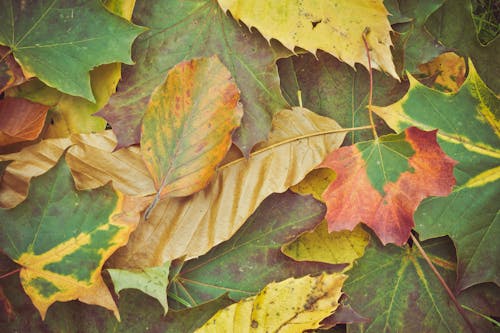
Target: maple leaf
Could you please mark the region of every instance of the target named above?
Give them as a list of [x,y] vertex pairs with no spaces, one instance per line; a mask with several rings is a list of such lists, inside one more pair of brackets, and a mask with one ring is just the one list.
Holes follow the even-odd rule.
[[233,332],[248,331],[252,329],[260,330],[264,329],[269,332],[286,331],[300,332],[321,327],[320,322],[336,310],[339,305],[338,301],[341,295],[341,287],[347,276],[340,274],[323,274],[316,277],[307,276],[299,279],[292,278],[276,283],[272,283],[267,286],[257,295],[239,302],[221,310],[196,331],[197,333],[218,331]]
[[[284,46],[293,51],[295,47],[300,47],[315,54],[319,48],[329,53],[353,67],[355,63],[361,63],[368,69],[368,62],[362,36],[368,30],[367,41],[372,51],[372,66],[383,70],[398,79],[392,60],[390,49],[392,45],[390,34],[391,28],[387,18],[389,14],[383,5],[383,1],[375,0],[367,4],[365,0],[337,1],[328,1],[320,0],[303,2],[295,0],[277,2],[269,1],[263,3],[259,1],[217,0],[224,11],[229,10],[234,18],[243,21],[249,28],[256,27],[267,40],[274,38],[280,41]],[[358,15],[356,21],[351,18],[358,11],[364,14]]]
[[445,196],[450,193],[455,182],[453,175],[453,167],[455,163],[451,158],[447,157],[436,142],[436,131],[426,132],[412,127],[397,135],[386,135],[375,140],[341,148],[331,153],[320,166],[332,168],[338,176],[322,195],[328,209],[326,216],[329,226],[329,231],[352,230],[358,223],[362,222],[371,228],[384,244],[391,243],[402,245],[406,242],[414,225],[413,214],[419,203],[428,196]]
[[27,100],[18,98],[7,98],[0,100],[0,146],[8,145],[16,142],[34,140],[38,137],[42,130],[45,122],[45,118],[47,114],[48,108],[47,106],[31,102]]
[[202,189],[211,181],[217,166],[222,160],[231,146],[231,135],[234,129],[239,126],[243,111],[238,105],[239,91],[225,66],[215,56],[210,58],[202,58],[180,63],[170,70],[164,83],[156,89],[152,95],[142,122],[141,150],[146,166],[152,175],[159,196],[187,196]]
[[410,76],[410,88],[406,96],[398,102],[386,107],[374,107],[374,111],[380,116],[396,131],[401,131],[410,126],[418,126],[426,130],[438,128],[438,141],[443,150],[459,163],[455,171],[457,185],[450,196],[446,198],[434,198],[424,201],[416,212],[415,218],[418,232],[422,240],[446,235],[450,235],[457,248],[458,264],[458,288],[462,290],[474,284],[489,281],[493,281],[499,285],[500,263],[484,259],[495,257],[499,251],[496,235],[500,230],[498,214],[499,178],[500,135],[498,121],[499,99],[482,81],[471,62],[469,62],[469,75],[459,91],[453,94],[446,94],[427,88]]
[[136,200],[125,197],[108,186],[91,192],[76,192],[73,187],[70,170],[62,159],[53,169],[33,181],[33,186],[27,199],[14,209],[0,209],[0,246],[15,262],[21,265],[20,278],[24,289],[44,319],[48,306],[57,301],[66,301],[78,299],[86,303],[99,305],[112,310],[119,319],[117,308],[100,274],[104,261],[119,247],[124,245],[139,220],[141,208],[144,209],[146,202],[142,199]]
[[[123,78],[118,87],[118,93],[111,98],[109,104],[96,114],[106,119],[110,123],[118,138],[118,148],[128,146],[139,142],[141,121],[153,90],[162,83],[168,70],[178,63],[187,59],[217,55],[221,61],[230,71],[241,92],[241,101],[244,111],[241,126],[233,135],[233,141],[247,156],[255,144],[266,139],[271,126],[272,115],[288,106],[281,95],[275,60],[276,56],[265,39],[255,33],[251,34],[233,20],[226,16],[215,2],[210,0],[182,1],[156,0],[137,4],[134,14],[135,21],[151,28],[148,32],[140,36],[134,46],[135,65],[124,69]],[[175,13],[166,20],[165,13]]]
[[[89,70],[98,65],[115,62],[133,63],[130,56],[131,43],[145,29],[134,25],[112,14],[105,9],[100,1],[74,1],[67,3],[60,1],[45,1],[28,5],[24,2],[6,0],[2,0],[0,7],[5,9],[0,14],[0,31],[4,32],[0,37],[0,45],[9,46],[21,66],[26,77],[37,77],[48,85],[68,94],[82,97],[92,102],[95,101],[90,85]],[[60,61],[60,54],[67,54],[67,61]],[[54,34],[55,30],[63,33]],[[106,52],[101,51],[106,48]]]
[[309,274],[315,275],[325,271],[333,272],[342,270],[345,265],[332,265],[308,262],[297,263],[283,255],[280,251],[281,244],[294,239],[302,233],[316,226],[322,219],[325,211],[324,205],[311,197],[303,197],[294,193],[286,192],[282,194],[275,194],[268,197],[238,231],[228,240],[216,246],[203,256],[180,264],[176,274],[172,275],[168,292],[170,296],[175,296],[175,300],[183,300],[186,304],[197,305],[227,293],[231,299],[238,300],[255,294],[268,283],[290,277],[299,277]]
[[273,193],[284,192],[291,186],[297,183],[310,171],[322,161],[328,152],[339,147],[346,134],[334,120],[317,115],[303,108],[295,108],[291,110],[284,110],[276,115],[273,120],[273,129],[267,142],[259,145],[249,158],[238,158],[234,160],[227,160],[219,167],[216,177],[207,187],[187,198],[167,198],[160,200],[151,214],[147,223],[142,223],[133,235],[127,246],[115,256],[116,262],[115,267],[153,267],[186,255],[188,259],[204,254],[212,247],[230,238],[240,227],[266,197]]

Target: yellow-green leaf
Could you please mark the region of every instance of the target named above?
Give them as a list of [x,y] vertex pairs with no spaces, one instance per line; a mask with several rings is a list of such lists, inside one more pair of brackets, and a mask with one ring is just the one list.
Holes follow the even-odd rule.
[[219,311],[199,329],[195,333],[210,332],[216,333],[224,332],[300,332],[321,327],[321,321],[332,314],[339,306],[338,301],[341,295],[341,288],[347,276],[340,274],[323,274],[316,277],[307,276],[299,279],[291,278],[278,283],[272,283],[265,287],[258,295],[239,302]]
[[142,125],[141,149],[145,163],[152,176],[157,190],[161,196],[187,196],[202,189],[211,181],[217,165],[221,162],[231,145],[231,135],[234,129],[239,126],[243,112],[238,103],[239,91],[230,73],[217,57],[195,59],[180,63],[170,70],[164,83],[154,91],[145,113]]
[[390,49],[392,45],[390,35],[391,27],[387,17],[389,13],[385,7],[382,0],[352,0],[348,1],[338,0],[329,0],[301,1],[297,0],[279,1],[217,0],[224,10],[229,10],[234,18],[243,21],[249,28],[256,27],[266,39],[275,38],[290,50],[299,47],[314,53],[319,49],[327,52],[354,67],[354,63],[360,63],[368,68],[368,61],[362,36],[366,31],[368,44],[371,50],[372,66],[383,70],[398,79],[395,69]]

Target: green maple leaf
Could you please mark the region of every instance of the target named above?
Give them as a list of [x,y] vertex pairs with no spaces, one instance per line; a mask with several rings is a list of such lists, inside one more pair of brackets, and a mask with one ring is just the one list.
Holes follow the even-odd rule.
[[474,284],[491,281],[500,286],[500,262],[494,259],[500,252],[497,236],[500,232],[499,204],[500,186],[500,132],[498,119],[500,108],[500,101],[479,77],[471,62],[468,77],[458,92],[454,94],[447,94],[427,88],[410,76],[410,88],[406,96],[395,104],[385,107],[375,107],[374,111],[380,116],[396,131],[401,131],[410,126],[417,126],[426,130],[439,129],[437,136],[439,144],[448,155],[458,162],[454,173],[457,183],[450,196],[442,198],[430,198],[423,202],[415,214],[416,229],[422,239],[427,239],[447,235],[451,237],[457,247],[458,265],[458,288],[462,290]]
[[90,101],[95,102],[90,83],[89,71],[98,65],[116,62],[133,64],[130,54],[132,42],[144,29],[132,24],[126,20],[114,15],[105,9],[99,0],[80,0],[64,1],[60,0],[22,1],[0,0],[0,44],[10,47],[16,59],[20,64],[26,76],[35,76],[48,85],[68,94],[83,97]]

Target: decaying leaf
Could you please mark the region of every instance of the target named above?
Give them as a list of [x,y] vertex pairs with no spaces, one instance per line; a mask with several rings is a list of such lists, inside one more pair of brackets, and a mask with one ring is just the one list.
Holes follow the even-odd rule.
[[311,329],[319,328],[323,319],[331,315],[339,305],[338,301],[341,295],[341,287],[347,276],[340,274],[323,274],[316,277],[307,276],[299,279],[292,278],[276,283],[272,283],[265,287],[257,296],[245,299],[218,312],[200,328],[194,332],[200,333],[205,332],[300,332]]
[[483,82],[470,61],[468,77],[457,93],[447,94],[425,87],[410,76],[410,91],[401,101],[386,107],[377,107],[373,110],[380,116],[396,131],[401,131],[410,126],[418,126],[424,130],[439,129],[437,137],[439,144],[446,153],[458,162],[454,173],[458,183],[449,197],[443,198],[434,198],[424,201],[415,214],[416,228],[422,240],[446,235],[450,235],[457,248],[458,266],[458,288],[462,290],[476,283],[492,281],[500,286],[500,261],[484,259],[495,258],[500,251],[496,236],[500,231],[499,206],[500,186],[500,131],[499,120],[500,102],[498,98]]
[[16,61],[9,48],[4,46],[0,46],[0,93],[2,93],[7,89],[21,84],[27,80],[25,78],[21,68]]
[[328,209],[326,217],[330,231],[353,230],[356,225],[361,222],[372,228],[383,244],[392,243],[399,245],[405,244],[414,225],[413,214],[420,202],[428,196],[445,196],[451,193],[454,184],[453,169],[455,162],[442,151],[436,140],[436,131],[426,132],[412,126],[402,133],[383,136],[373,141],[363,142],[333,151],[320,166],[332,168],[338,176],[323,194],[323,198],[327,204]]
[[107,186],[97,190],[79,192],[75,191],[70,171],[63,159],[57,165],[44,175],[35,179],[29,195],[23,203],[12,209],[0,209],[0,245],[3,251],[22,267],[20,274],[22,286],[44,319],[48,306],[57,301],[66,301],[78,299],[85,303],[99,305],[112,310],[119,319],[118,310],[101,276],[102,265],[115,250],[126,243],[130,234],[139,222],[140,212],[148,202],[144,199],[127,197]]
[[241,158],[227,163],[221,166],[214,180],[203,190],[188,198],[168,198],[160,201],[146,223],[142,223],[132,236],[128,246],[122,249],[116,257],[115,267],[145,267],[158,266],[167,261],[184,256],[189,259],[204,254],[212,247],[230,238],[268,195],[285,191],[291,186],[297,183],[311,170],[320,163],[329,152],[339,147],[345,135],[335,121],[315,114],[305,109],[295,108],[279,112],[273,121],[273,128],[268,142],[259,146],[248,159]]
[[427,63],[419,65],[419,70],[430,77],[431,81],[430,87],[445,92],[456,92],[465,81],[466,65],[465,59],[452,52],[448,52],[440,55],[431,61]]
[[390,49],[392,45],[390,35],[391,27],[387,18],[389,13],[383,5],[383,1],[375,0],[368,2],[363,0],[339,1],[327,1],[323,0],[307,1],[290,0],[286,1],[254,1],[218,0],[219,4],[225,11],[229,10],[234,18],[243,21],[249,28],[256,27],[266,39],[275,38],[292,51],[298,46],[315,54],[318,49],[328,52],[353,67],[355,63],[361,63],[368,69],[368,62],[362,35],[367,32],[367,41],[372,53],[372,65],[385,71],[394,77],[398,78],[394,66]]
[[27,100],[19,98],[5,98],[0,100],[0,146],[8,145],[14,143],[24,141],[35,140],[39,135],[43,129],[48,109],[47,106],[31,102]]
[[239,126],[243,112],[238,104],[239,92],[229,72],[216,56],[209,58],[203,58],[182,62],[170,70],[164,83],[153,92],[142,122],[141,150],[144,161],[153,178],[158,195],[176,197],[189,195],[203,189],[213,178],[217,166],[222,160],[231,146],[231,136],[234,129]]
[[[100,1],[95,0],[82,2],[74,1],[67,3],[60,1],[41,1],[28,5],[24,2],[6,0],[2,0],[0,7],[5,9],[0,12],[0,31],[6,32],[0,35],[0,44],[10,47],[15,57],[21,66],[26,77],[37,77],[48,85],[68,94],[82,97],[90,101],[95,102],[90,85],[89,70],[98,65],[115,62],[133,63],[130,56],[131,43],[144,29],[114,15],[105,9]],[[67,61],[60,61],[60,54],[65,54]],[[55,30],[63,33],[54,34]]]

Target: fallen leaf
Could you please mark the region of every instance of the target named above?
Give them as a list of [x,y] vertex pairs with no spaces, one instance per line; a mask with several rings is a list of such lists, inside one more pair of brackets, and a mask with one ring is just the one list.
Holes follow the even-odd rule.
[[301,277],[309,274],[316,275],[324,271],[333,272],[342,270],[345,265],[330,265],[321,263],[303,262],[299,263],[292,260],[281,253],[280,248],[283,243],[294,239],[305,231],[314,227],[322,220],[325,210],[324,205],[310,196],[305,197],[289,192],[281,194],[274,194],[265,199],[255,212],[235,234],[228,240],[216,246],[203,256],[183,263],[178,272],[171,277],[168,293],[175,300],[183,299],[185,304],[196,305],[218,297],[226,293],[232,300],[239,300],[256,294],[270,282],[282,280],[289,277]]
[[9,48],[4,46],[0,46],[0,59],[3,61],[0,61],[0,93],[2,93],[6,90],[10,88],[21,84],[27,80],[25,78],[21,68],[16,61]]
[[[295,0],[278,2],[268,1],[263,3],[259,1],[217,0],[225,12],[229,10],[234,18],[242,21],[250,28],[256,28],[267,39],[275,38],[293,52],[296,46],[315,54],[320,49],[329,53],[353,67],[355,63],[361,63],[368,69],[368,61],[362,35],[367,31],[367,41],[371,50],[372,64],[374,68],[381,69],[398,79],[394,66],[390,49],[392,45],[390,35],[391,27],[387,18],[388,13],[381,0],[375,0],[368,3],[363,0],[352,0],[348,2],[319,0],[303,2]],[[361,11],[364,15],[358,15],[356,21],[351,18]]]
[[[344,291],[349,297],[349,303],[358,312],[372,320],[368,323],[347,325],[350,332],[471,332],[435,275],[420,254],[416,246],[399,248],[391,244],[383,246],[373,239],[367,248],[365,255],[356,262],[344,284]],[[450,288],[454,290],[455,272],[456,268],[453,244],[446,238],[440,238],[421,243],[424,249]],[[474,327],[481,327],[478,322],[474,322]],[[486,324],[484,319],[479,319],[482,325]]]
[[421,204],[415,215],[416,229],[422,239],[426,239],[449,235],[456,244],[458,261],[458,288],[462,290],[477,283],[492,281],[500,286],[500,262],[486,259],[495,257],[500,250],[495,235],[500,232],[499,206],[498,199],[500,192],[499,181],[500,139],[500,131],[498,123],[499,100],[480,78],[471,62],[469,62],[469,76],[456,94],[446,94],[427,88],[410,76],[410,91],[401,101],[386,107],[375,107],[374,111],[386,121],[390,127],[397,131],[401,131],[410,126],[418,126],[424,130],[439,129],[437,138],[440,145],[445,152],[459,163],[454,172],[458,183],[449,197],[428,199]]
[[299,182],[306,174],[323,160],[327,153],[339,147],[344,137],[342,130],[334,120],[319,116],[305,109],[293,108],[293,110],[284,110],[275,117],[269,141],[257,147],[248,160],[243,157],[221,166],[214,180],[203,190],[187,198],[168,198],[161,200],[151,214],[147,223],[142,223],[133,235],[127,246],[115,256],[115,267],[126,268],[159,266],[165,262],[184,256],[188,259],[202,255],[214,246],[230,238],[240,227],[268,195],[285,191],[291,186]]
[[40,104],[31,102],[27,100],[19,98],[5,98],[0,100],[0,146],[3,146],[18,142],[34,140],[39,136],[44,126],[46,114],[47,116],[48,107]]
[[[370,124],[367,108],[369,91],[369,76],[367,70],[358,64],[354,69],[330,55],[319,50],[316,57],[310,54],[303,54],[278,60],[278,65],[283,93],[287,101],[292,105],[301,105],[323,116],[333,118],[343,127],[351,128]],[[391,77],[379,72],[373,72],[374,85],[373,96],[373,103],[379,105],[389,105],[400,99],[406,93],[408,86],[407,82],[399,82]],[[353,131],[347,134],[344,144],[351,144],[372,139],[372,133],[368,130],[363,131]],[[375,118],[377,122],[377,129],[380,134],[388,134],[391,130],[379,119]],[[298,98],[298,91],[301,91],[301,102]]]
[[67,301],[77,299],[85,303],[99,305],[113,311],[116,317],[119,318],[118,310],[100,274],[102,266],[109,256],[118,248],[124,245],[139,221],[141,208],[145,209],[146,199],[126,197],[108,186],[95,191],[76,192],[73,186],[70,171],[65,162],[61,161],[50,171],[33,181],[33,188],[25,201],[14,209],[0,209],[0,217],[3,222],[0,226],[0,246],[6,254],[22,267],[20,277],[24,289],[44,319],[48,306],[57,301]]
[[329,231],[352,230],[361,222],[370,227],[384,244],[391,243],[402,245],[406,243],[414,226],[413,214],[421,201],[428,196],[445,196],[451,193],[454,184],[453,169],[455,162],[442,151],[436,140],[436,131],[427,132],[412,127],[399,134],[386,135],[375,140],[340,148],[327,156],[321,167],[328,167],[336,171],[337,177],[324,193],[323,198],[328,208],[326,216]]
[[[133,64],[130,54],[131,45],[133,41],[144,29],[114,15],[105,9],[100,1],[95,0],[82,3],[75,1],[66,4],[60,1],[39,3],[28,6],[24,2],[3,0],[1,7],[7,9],[0,13],[0,30],[6,32],[0,36],[0,44],[11,48],[14,56],[21,66],[26,77],[31,77],[35,76],[48,85],[68,94],[82,97],[92,102],[95,101],[90,85],[89,72],[92,68],[102,64],[117,62]],[[60,61],[60,54],[67,54],[67,61]],[[53,31],[60,31],[65,33],[54,34]]]
[[251,331],[266,332],[300,332],[321,327],[320,322],[336,310],[339,305],[338,301],[341,295],[341,287],[347,276],[340,274],[323,274],[316,277],[307,276],[299,279],[292,278],[276,283],[272,283],[267,286],[256,296],[241,301],[218,312],[200,328],[194,332],[247,332]]
[[26,198],[31,178],[41,175],[55,165],[66,149],[65,158],[71,170],[77,190],[92,189],[100,187],[111,181],[116,189],[129,196],[144,196],[154,194],[155,190],[152,180],[142,160],[142,156],[138,147],[131,147],[113,152],[117,140],[111,130],[96,134],[75,134],[68,138],[48,139],[25,148],[17,153],[0,155],[0,161],[12,161],[5,170],[0,185],[0,207],[11,208],[17,205]]
[[445,92],[456,92],[465,81],[466,67],[465,59],[452,52],[448,52],[440,55],[431,61],[427,63],[419,65],[419,70],[433,79],[430,87]]
[[164,314],[167,314],[168,310],[167,297],[167,286],[169,283],[168,278],[170,265],[170,261],[159,267],[146,268],[138,270],[107,269],[113,282],[115,292],[118,294],[121,290],[130,288],[137,289],[154,298],[157,299],[164,309]]
[[239,92],[229,72],[216,56],[209,58],[196,59],[180,63],[170,70],[164,83],[153,92],[142,122],[141,152],[146,165],[153,178],[158,195],[174,197],[190,195],[204,188],[214,176],[216,167],[222,160],[231,146],[231,136],[234,129],[239,126],[243,112],[238,105]]

